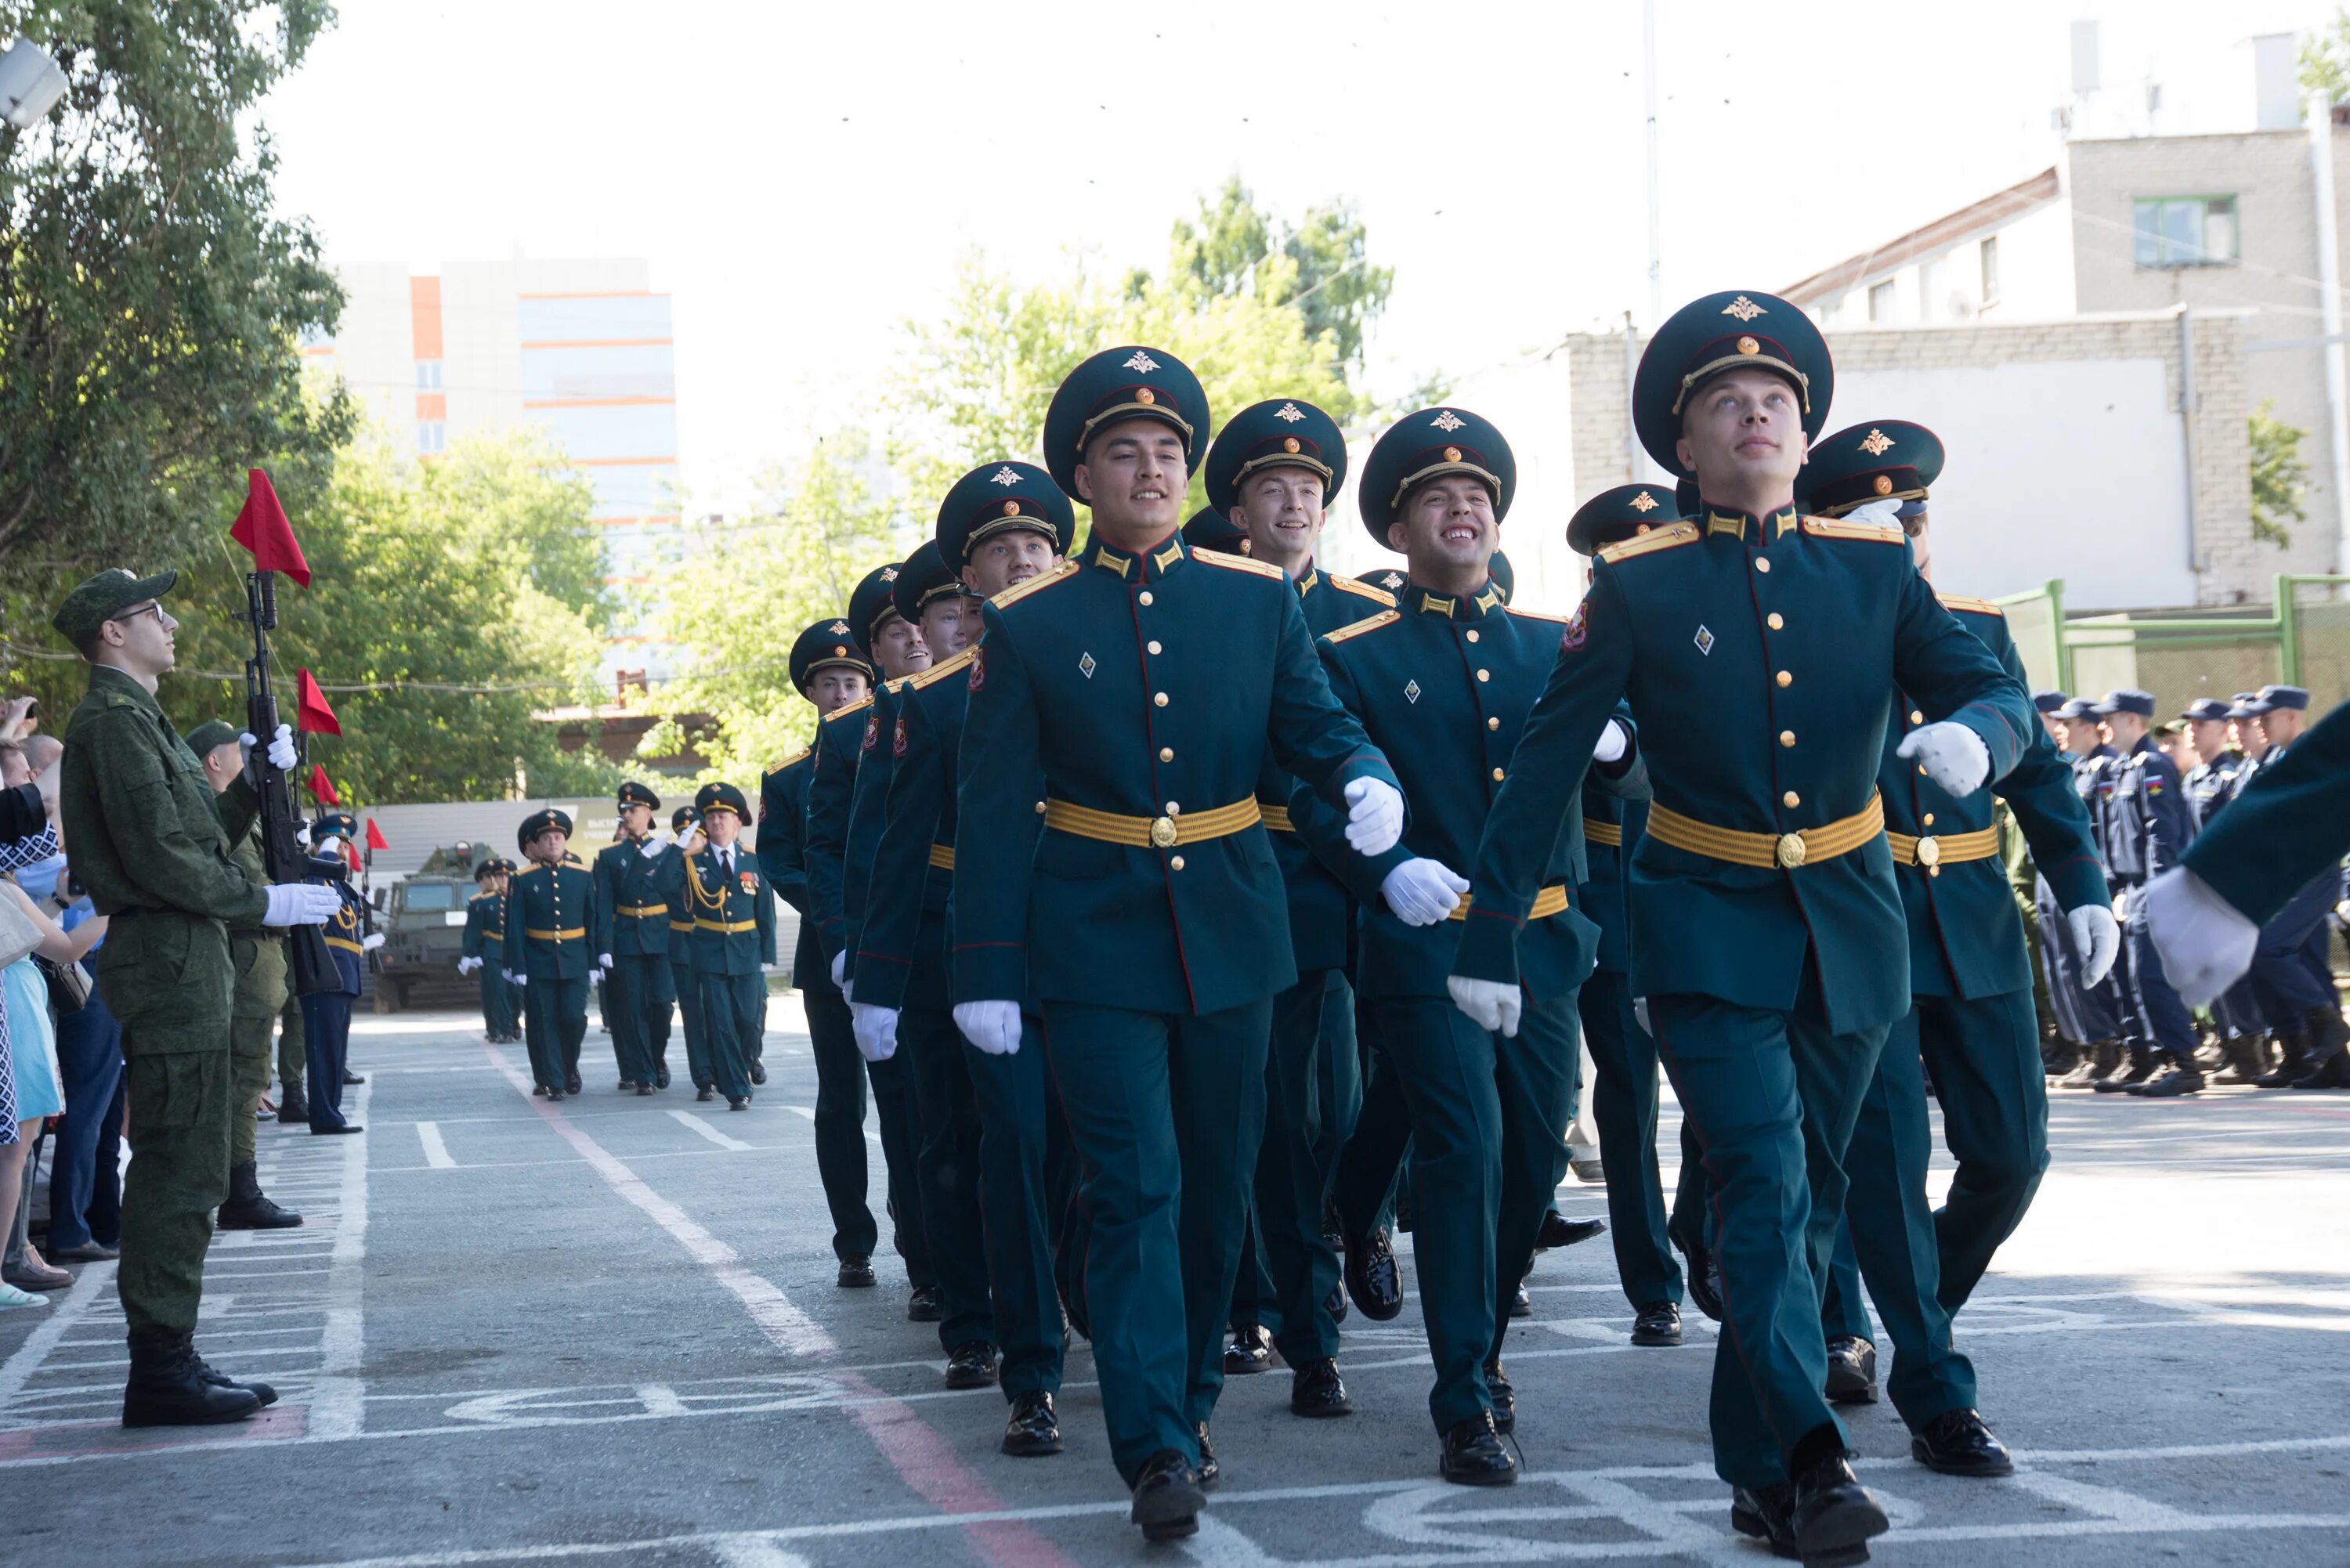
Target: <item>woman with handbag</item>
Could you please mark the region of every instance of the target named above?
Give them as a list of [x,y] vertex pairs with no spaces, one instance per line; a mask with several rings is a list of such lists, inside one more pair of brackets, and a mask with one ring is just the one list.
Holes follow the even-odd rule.
[[[42,1120],[64,1108],[47,1047],[47,985],[29,959],[35,951],[59,963],[77,962],[99,933],[82,929],[69,935],[37,909],[28,896],[11,880],[0,877],[0,959],[8,961],[0,973],[0,1057],[5,1057],[8,1082],[5,1099],[0,1102],[0,1217],[13,1226],[20,1198],[26,1155]],[[52,1269],[28,1242],[19,1277],[41,1290],[71,1282],[65,1271]],[[11,1282],[0,1282],[0,1307],[25,1305],[43,1300]]]

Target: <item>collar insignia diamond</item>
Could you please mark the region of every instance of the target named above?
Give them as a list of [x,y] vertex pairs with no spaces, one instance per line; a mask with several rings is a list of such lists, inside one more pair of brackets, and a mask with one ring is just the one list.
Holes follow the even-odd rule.
[[1877,456],[1889,450],[1895,443],[1879,430],[1872,428],[1867,436],[1859,442],[1860,449],[1871,456]]
[[1096,668],[1096,662],[1089,651],[1082,652],[1078,666],[1081,673],[1086,679],[1090,679]]
[[1697,630],[1693,640],[1701,656],[1710,655],[1711,648],[1714,645],[1715,639],[1714,635],[1702,623]]
[[1648,491],[1642,490],[1628,504],[1632,509],[1644,514],[1648,512],[1656,509],[1659,504]]
[[1415,679],[1409,681],[1403,691],[1409,703],[1416,704],[1422,691]]
[[1748,322],[1767,312],[1765,308],[1755,304],[1742,293],[1722,308],[1721,314],[1732,317],[1743,323]]
[[1465,427],[1466,422],[1448,409],[1442,410],[1431,422],[1433,427],[1449,433]]
[[1276,410],[1274,417],[1291,423],[1301,421],[1306,417],[1295,406],[1293,402],[1285,402],[1281,409]]
[[1159,368],[1158,362],[1151,358],[1145,350],[1138,348],[1128,360],[1121,362],[1122,367],[1146,374]]
[[1009,487],[1019,483],[1021,475],[1008,464],[1001,467],[991,478],[990,482]]

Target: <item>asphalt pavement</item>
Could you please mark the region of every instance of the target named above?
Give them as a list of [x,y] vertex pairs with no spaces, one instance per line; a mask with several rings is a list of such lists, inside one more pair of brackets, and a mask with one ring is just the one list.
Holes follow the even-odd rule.
[[[1127,1563],[1378,1567],[1596,1561],[1760,1565],[1772,1559],[1731,1532],[1703,1438],[1713,1327],[1690,1309],[1682,1348],[1638,1350],[1605,1241],[1543,1257],[1532,1281],[1536,1315],[1510,1337],[1525,1478],[1503,1492],[1440,1483],[1416,1298],[1392,1324],[1347,1324],[1341,1361],[1359,1413],[1316,1423],[1288,1415],[1284,1370],[1230,1383],[1213,1428],[1225,1478],[1194,1541],[1146,1548],[1107,1457],[1089,1355],[1075,1346],[1061,1405],[1069,1451],[1048,1460],[1000,1456],[1001,1395],[944,1390],[935,1329],[906,1321],[904,1270],[884,1246],[878,1290],[837,1290],[812,1147],[813,1064],[792,998],[775,1005],[764,1087],[747,1114],[693,1102],[689,1085],[647,1099],[615,1093],[608,1037],[589,1033],[586,1094],[554,1106],[531,1097],[522,1047],[484,1044],[476,1015],[414,1014],[355,1022],[355,1137],[318,1138],[266,1122],[260,1154],[267,1190],[310,1216],[303,1229],[216,1238],[198,1347],[224,1371],[276,1382],[282,1403],[238,1428],[124,1432],[115,1423],[125,1355],[111,1263],[90,1265],[47,1306],[0,1312],[0,1562],[47,1564],[709,1564],[716,1568],[976,1563],[1012,1568]],[[1993,1424],[2018,1453],[2019,1474],[1998,1482],[1942,1478],[1916,1466],[1890,1405],[1862,1407],[1852,1423],[1864,1476],[1896,1520],[1875,1560],[1913,1565],[2350,1563],[2350,1096],[2238,1090],[2163,1104],[2066,1094],[2054,1112],[2054,1166],[2033,1212],[1958,1324]],[[1570,1215],[1601,1213],[1602,1191],[1570,1180],[1559,1196]],[[881,1151],[868,1122],[872,1205],[883,1204]],[[1676,1119],[1669,1105],[1662,1140],[1669,1189]]]

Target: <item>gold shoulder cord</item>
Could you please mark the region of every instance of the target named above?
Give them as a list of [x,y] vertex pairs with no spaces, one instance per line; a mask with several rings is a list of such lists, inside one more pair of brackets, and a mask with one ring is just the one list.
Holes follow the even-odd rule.
[[726,907],[726,894],[723,886],[714,895],[704,886],[701,878],[698,866],[689,857],[687,864],[690,891],[694,904],[701,908],[723,913]]

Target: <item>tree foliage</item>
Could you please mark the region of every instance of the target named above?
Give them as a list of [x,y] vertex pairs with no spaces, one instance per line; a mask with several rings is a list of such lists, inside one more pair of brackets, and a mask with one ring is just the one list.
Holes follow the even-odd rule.
[[1393,269],[1368,265],[1367,228],[1350,204],[1343,202],[1309,208],[1295,227],[1280,223],[1257,206],[1250,190],[1233,174],[1213,198],[1201,198],[1196,218],[1176,222],[1171,241],[1170,272],[1189,275],[1211,294],[1229,296],[1251,292],[1268,305],[1293,307],[1302,316],[1309,337],[1328,336],[1339,369],[1360,370],[1367,326],[1382,312],[1393,283]]
[[2274,399],[2264,400],[2249,418],[2251,479],[2251,526],[2254,538],[2283,548],[2292,543],[2291,524],[2305,521],[2304,500],[2310,471],[2299,449],[2307,433],[2273,414]]
[[351,422],[344,400],[307,400],[301,388],[298,335],[333,327],[341,298],[307,225],[271,214],[275,158],[265,132],[238,135],[265,93],[300,61],[333,15],[328,0],[92,0],[29,5],[0,0],[0,36],[26,36],[47,48],[69,76],[68,94],[45,123],[24,134],[0,127],[0,549],[83,566],[178,557],[214,526],[217,496],[239,486],[245,464],[269,459],[296,495],[317,487]]

